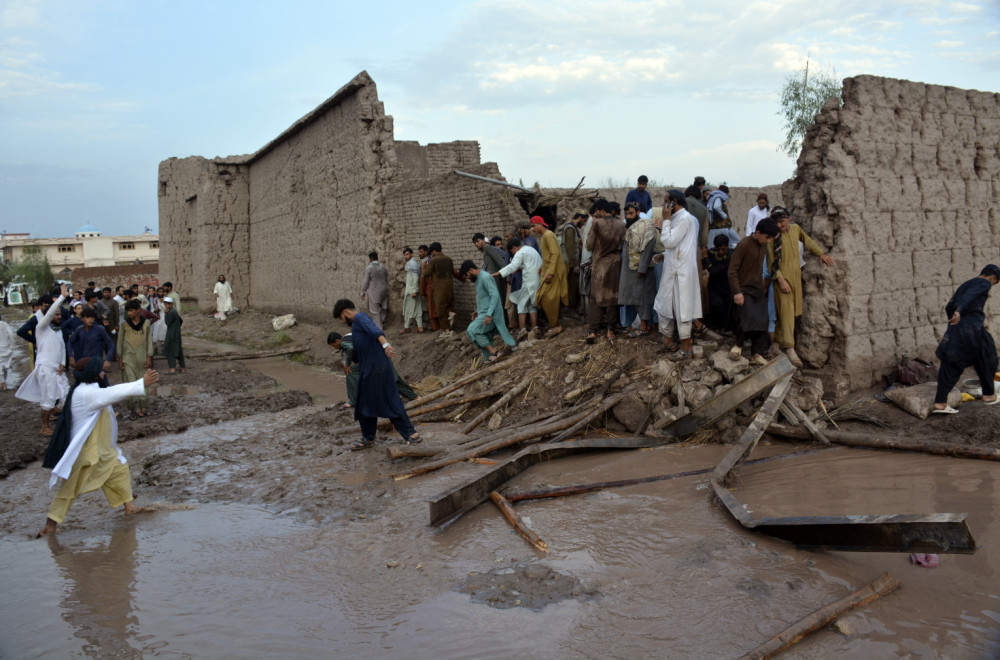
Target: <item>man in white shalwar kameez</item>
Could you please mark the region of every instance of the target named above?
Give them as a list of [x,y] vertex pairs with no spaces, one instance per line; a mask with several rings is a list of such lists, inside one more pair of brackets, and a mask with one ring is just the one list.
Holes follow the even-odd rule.
[[158,373],[148,369],[142,379],[101,389],[98,381],[105,377],[101,363],[90,358],[84,358],[76,362],[74,374],[77,383],[68,395],[68,400],[44,458],[43,467],[51,467],[50,490],[62,481],[50,507],[45,525],[38,536],[44,536],[55,531],[57,524],[63,521],[71,505],[80,494],[102,489],[112,509],[124,505],[126,514],[136,513],[129,469],[126,460],[117,444],[117,423],[111,405],[130,397],[141,397],[146,389],[158,381]]
[[225,275],[220,275],[217,283],[214,288],[214,292],[217,299],[217,315],[220,320],[226,320],[228,314],[233,312],[234,308],[232,302],[232,287],[227,281]]
[[404,324],[403,333],[410,333],[410,324],[414,323],[417,332],[423,332],[422,319],[422,309],[419,295],[420,291],[420,279],[422,271],[422,263],[414,257],[412,249],[408,247],[402,252],[406,261],[404,268],[405,274],[405,287],[403,301],[403,318]]
[[513,254],[509,264],[492,275],[505,278],[520,270],[523,277],[521,289],[509,293],[508,297],[517,308],[520,328],[517,340],[527,335],[527,319],[530,315],[533,330],[538,328],[537,311],[535,302],[540,282],[540,271],[542,267],[542,258],[538,251],[528,245],[523,245],[521,240],[517,238],[510,238],[507,243],[507,251]]
[[35,315],[39,320],[34,332],[37,350],[34,369],[24,380],[14,396],[18,398],[40,404],[42,421],[41,434],[47,436],[53,434],[49,423],[51,412],[59,402],[64,400],[70,386],[64,372],[67,355],[65,342],[60,328],[61,320],[60,306],[68,294],[67,284],[60,284],[60,297],[54,303],[48,294],[41,297],[40,302],[43,308],[48,304],[46,311],[39,310]]
[[[660,319],[659,328],[664,337],[665,348],[676,360],[690,357],[692,353],[691,333],[694,321],[702,316],[701,295],[698,265],[698,222],[686,209],[686,201],[682,190],[670,189],[664,202],[661,241],[665,247],[662,276],[654,304],[654,310]],[[680,351],[673,337],[676,322],[680,342]]]

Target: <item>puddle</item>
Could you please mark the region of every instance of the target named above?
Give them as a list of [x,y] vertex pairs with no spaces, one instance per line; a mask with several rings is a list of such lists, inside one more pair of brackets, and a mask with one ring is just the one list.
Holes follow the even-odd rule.
[[347,400],[345,375],[323,369],[303,365],[282,357],[241,360],[241,363],[248,368],[275,379],[288,388],[294,390],[303,390],[309,393],[316,404],[320,405]]
[[[738,656],[815,609],[841,597],[887,571],[903,581],[901,590],[845,616],[852,634],[819,631],[784,654],[788,658],[993,657],[1000,655],[1000,464],[847,448],[744,467],[738,493],[757,510],[785,513],[863,513],[907,503],[914,512],[969,512],[969,525],[981,547],[975,555],[943,555],[939,569],[913,567],[902,554],[806,552],[741,528],[710,498],[704,475],[516,505],[521,517],[552,549],[546,556],[529,547],[490,503],[480,506],[443,530],[427,527],[428,499],[487,467],[461,464],[424,478],[371,485],[367,472],[307,455],[293,465],[302,481],[277,471],[281,462],[235,461],[239,446],[226,453],[229,462],[206,456],[222,439],[206,429],[163,440],[181,455],[194,456],[187,465],[212,500],[190,509],[183,505],[128,519],[107,511],[99,493],[86,495],[74,506],[72,523],[51,540],[29,541],[26,534],[0,536],[0,657],[378,657],[382,658],[577,657],[660,657],[709,658]],[[584,455],[539,464],[515,479],[514,487],[537,488],[669,473],[714,465],[729,448],[709,446]],[[3,499],[23,509],[37,490],[30,523],[40,524],[47,496],[41,471],[23,470],[0,483]],[[354,518],[316,525],[300,523],[302,508],[335,483],[348,488],[338,499],[319,500],[327,508],[382,501]],[[247,484],[292,489],[289,498],[267,507],[224,503],[224,496]],[[283,412],[249,418],[216,431],[237,434],[242,423],[270,438],[299,413]],[[755,457],[802,448],[775,444],[758,448]],[[832,486],[842,478],[853,493],[838,495]]]

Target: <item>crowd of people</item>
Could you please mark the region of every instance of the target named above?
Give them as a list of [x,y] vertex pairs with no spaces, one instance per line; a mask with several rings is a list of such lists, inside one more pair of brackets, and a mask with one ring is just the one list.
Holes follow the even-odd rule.
[[[404,251],[403,333],[440,330],[445,337],[453,333],[455,281],[476,281],[476,311],[466,333],[489,361],[498,356],[493,337],[499,332],[508,347],[527,336],[550,336],[561,331],[560,313],[586,321],[588,343],[621,335],[635,339],[657,331],[663,338],[663,350],[678,360],[692,356],[692,339],[702,336],[710,328],[733,337],[731,357],[738,360],[749,347],[749,360],[760,365],[783,350],[797,367],[803,365],[795,350],[796,324],[803,307],[802,267],[807,253],[815,254],[825,267],[834,262],[792,219],[788,209],[771,205],[763,191],[748,214],[743,238],[735,230],[729,207],[728,186],[710,189],[700,176],[685,190],[669,189],[660,207],[654,207],[646,176],[641,176],[623,204],[596,198],[589,209],[579,209],[560,226],[538,215],[520,222],[500,237],[475,233],[471,238],[482,258],[456,265],[437,242]],[[374,251],[364,275],[361,298],[367,305],[367,315],[380,326],[386,322],[390,276]],[[482,272],[494,285],[484,284]]]

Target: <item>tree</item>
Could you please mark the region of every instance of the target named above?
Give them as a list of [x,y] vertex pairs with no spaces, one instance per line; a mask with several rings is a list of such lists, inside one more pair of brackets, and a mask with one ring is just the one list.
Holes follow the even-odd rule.
[[780,108],[777,114],[784,119],[785,138],[779,149],[791,157],[796,157],[801,149],[801,144],[808,128],[827,100],[840,97],[843,83],[837,79],[835,70],[826,71],[822,70],[810,73],[808,58],[801,72],[788,75],[781,90],[779,102]]
[[54,285],[55,279],[46,256],[35,254],[26,254],[19,261],[5,262],[2,276],[5,282],[26,282],[40,294],[51,291]]

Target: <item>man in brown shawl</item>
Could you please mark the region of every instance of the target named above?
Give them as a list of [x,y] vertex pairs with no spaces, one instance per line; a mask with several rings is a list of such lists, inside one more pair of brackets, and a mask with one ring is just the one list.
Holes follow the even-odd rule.
[[431,258],[424,271],[424,279],[430,281],[432,304],[433,310],[445,335],[451,336],[451,325],[454,314],[454,282],[455,272],[452,259],[443,254],[440,242],[434,242],[429,247]]
[[621,245],[626,229],[624,223],[609,216],[607,200],[597,200],[591,211],[593,219],[586,243],[586,247],[592,254],[592,271],[589,316],[588,320],[590,332],[586,342],[592,343],[596,340],[598,332],[605,330],[609,339],[614,338],[618,314],[618,293],[621,264]]

